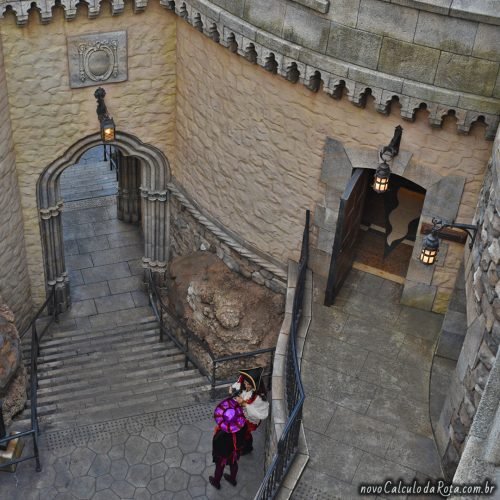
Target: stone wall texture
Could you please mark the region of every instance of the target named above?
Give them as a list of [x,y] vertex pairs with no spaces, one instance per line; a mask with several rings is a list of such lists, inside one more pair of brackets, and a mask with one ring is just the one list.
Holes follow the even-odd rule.
[[134,14],[132,5],[128,4],[120,19],[112,17],[109,6],[103,6],[101,14],[97,19],[88,19],[85,6],[81,3],[75,20],[68,24],[61,8],[54,8],[52,23],[46,25],[38,24],[36,10],[32,13],[33,18],[25,29],[20,29],[11,14],[0,23],[0,34],[3,45],[13,138],[24,222],[26,247],[34,300],[39,304],[45,298],[45,284],[35,186],[42,171],[76,141],[99,130],[93,93],[97,86],[80,89],[70,89],[69,81],[66,37],[84,33],[108,32],[126,28],[128,40],[128,81],[104,86],[107,92],[106,103],[110,114],[114,119],[118,130],[134,134],[142,141],[154,145],[163,151],[170,160],[174,154],[176,60],[176,17],[155,3],[141,15]]
[[451,477],[463,452],[466,440],[498,353],[498,347],[500,343],[500,196],[500,132],[493,146],[493,153],[481,192],[477,210],[474,220],[479,226],[475,244],[467,258],[465,266],[465,278],[467,301],[467,332],[452,380],[451,386],[441,414],[436,433],[438,447],[442,455],[444,464]]
[[16,160],[12,138],[4,62],[1,50],[0,51],[0,121],[2,125],[0,129],[0,266],[0,296],[5,297],[17,320],[18,327],[23,328],[28,325],[31,319],[32,307],[29,276],[27,266],[19,187],[16,172]]
[[[212,43],[180,20],[178,30],[177,154],[173,167],[174,175],[189,194],[208,213],[253,245],[282,262],[289,258],[298,258],[305,209],[315,209],[317,204],[325,207],[325,187],[320,178],[326,137],[334,137],[348,147],[357,147],[375,150],[390,140],[396,126],[402,122],[397,115],[381,116],[368,102],[366,109],[354,108],[345,98],[335,102],[324,93],[315,94],[305,88],[282,79]],[[401,148],[412,153],[411,166],[425,171],[430,178],[457,175],[466,179],[457,221],[468,222],[472,219],[491,147],[484,139],[482,127],[474,128],[469,136],[457,136],[452,118],[440,129],[430,129],[425,122],[426,111],[420,111],[415,122],[405,124]],[[441,256],[443,266],[436,270],[434,285],[451,293],[462,247],[452,245],[448,257]]]

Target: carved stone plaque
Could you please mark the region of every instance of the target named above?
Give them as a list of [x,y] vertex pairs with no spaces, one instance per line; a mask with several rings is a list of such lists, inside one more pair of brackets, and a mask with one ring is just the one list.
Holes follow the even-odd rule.
[[127,80],[127,44],[126,31],[94,34],[67,37],[68,49],[68,58],[71,88],[76,88],[99,85],[103,83],[113,83]]

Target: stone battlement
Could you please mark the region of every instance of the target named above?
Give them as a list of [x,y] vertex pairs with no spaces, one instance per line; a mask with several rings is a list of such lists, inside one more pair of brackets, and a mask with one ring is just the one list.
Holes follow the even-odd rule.
[[[387,115],[396,104],[401,105],[400,114],[403,119],[413,121],[418,110],[426,107],[429,113],[429,122],[432,127],[441,127],[444,117],[455,115],[458,133],[468,133],[472,124],[477,121],[486,123],[486,138],[493,141],[500,118],[500,16],[487,1],[468,2],[464,0],[432,1],[414,1],[362,0],[343,5],[339,1],[313,0],[274,0],[271,4],[266,0],[192,0],[184,1],[160,0],[160,4],[173,12],[210,38],[250,61],[294,83],[301,83],[314,92],[322,90],[334,98],[340,98],[344,92],[353,104],[363,108],[369,94],[373,97],[377,111]],[[25,25],[33,14],[32,3],[23,1],[0,2],[0,13],[13,10],[18,25]],[[41,24],[51,22],[55,0],[36,2]],[[71,0],[61,0],[67,20],[75,18],[79,9]],[[99,0],[90,0],[87,4],[89,18],[99,16],[101,8]],[[123,0],[113,0],[110,5],[114,16],[122,13],[125,7]],[[147,0],[134,0],[134,12],[142,12],[147,6]]]

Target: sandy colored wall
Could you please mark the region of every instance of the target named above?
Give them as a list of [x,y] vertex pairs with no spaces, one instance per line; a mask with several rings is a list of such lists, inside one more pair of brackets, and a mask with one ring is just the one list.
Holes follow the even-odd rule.
[[27,270],[22,217],[20,205],[20,196],[15,167],[15,159],[10,121],[3,57],[0,50],[0,121],[2,125],[0,129],[0,265],[0,303],[5,302],[12,310],[16,317],[16,323],[20,329],[26,327],[31,319],[31,303],[30,282]]
[[14,16],[10,15],[0,23],[0,33],[3,44],[15,153],[25,228],[27,254],[34,297],[38,303],[45,294],[43,265],[36,197],[36,185],[41,172],[71,145],[86,135],[97,132],[99,126],[96,113],[96,103],[93,94],[98,85],[81,89],[69,89],[69,82],[66,37],[81,34],[127,30],[128,56],[128,82],[103,85],[107,92],[106,103],[118,129],[135,135],[144,142],[151,144],[162,150],[170,160],[174,152],[176,65],[176,17],[153,2],[143,14],[132,13],[132,5],[128,3],[123,14],[117,17],[111,16],[108,4],[104,4],[99,18],[88,20],[86,8],[79,10],[76,19],[70,22],[64,20],[63,11],[56,8],[51,23],[41,26],[35,13],[26,27],[21,28],[15,25]]
[[[412,162],[441,176],[458,175],[467,178],[457,221],[468,222],[472,219],[484,172],[491,149],[491,143],[484,140],[484,129],[480,126],[474,127],[469,136],[458,135],[452,118],[447,119],[442,129],[433,129],[428,126],[424,111],[418,112],[415,123],[403,122],[397,112],[387,116],[380,115],[369,105],[364,109],[357,108],[345,99],[336,102],[322,92],[315,94],[299,85],[294,85],[211,42],[180,20],[177,29],[178,75],[177,150],[174,174],[194,199],[225,225],[259,248],[283,262],[289,257],[297,257],[305,209],[313,209],[324,195],[324,187],[319,180],[325,138],[329,136],[343,142],[345,146],[375,148],[388,143],[396,125],[402,124],[404,132],[401,148],[413,153]],[[455,252],[451,251],[449,260],[456,264]],[[445,280],[446,271],[442,269],[440,279]]]

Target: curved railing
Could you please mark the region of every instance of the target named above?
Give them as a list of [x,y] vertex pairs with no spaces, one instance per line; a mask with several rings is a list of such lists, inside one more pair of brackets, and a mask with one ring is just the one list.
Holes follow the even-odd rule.
[[[32,459],[36,459],[36,471],[41,472],[41,466],[38,445],[39,426],[37,408],[38,370],[37,360],[40,354],[39,346],[41,340],[53,321],[58,321],[58,315],[55,286],[53,286],[45,302],[39,309],[29,326],[20,336],[21,340],[31,329],[30,364],[30,399],[31,427],[28,431],[17,432],[9,436],[6,435],[2,412],[0,407],[0,449],[9,449],[9,446],[15,446],[15,443],[10,442],[32,435],[33,443],[33,454],[22,458],[17,458],[13,454],[13,459],[2,463],[0,469],[4,468],[11,470],[13,465]],[[36,323],[43,311],[51,305],[51,310],[50,319],[39,334]]]
[[[185,369],[190,361],[209,381],[213,395],[216,387],[231,382],[231,380],[225,379],[221,379],[217,377],[217,367],[223,363],[240,359],[253,357],[265,354],[270,354],[270,361],[264,375],[265,376],[272,374],[272,361],[275,347],[256,350],[248,352],[217,357],[212,350],[206,341],[201,339],[184,324],[164,303],[162,299],[157,285],[154,280],[151,270],[148,271],[148,286],[149,300],[155,316],[160,326],[160,342],[164,341],[165,335],[182,351],[185,357]],[[211,366],[209,371],[192,350],[193,343],[199,347],[204,354],[209,358]],[[176,334],[171,330],[175,330]]]
[[297,333],[302,314],[309,250],[309,231],[310,211],[306,210],[306,219],[302,242],[301,255],[298,268],[298,274],[292,312],[292,318],[286,356],[285,388],[288,418],[282,434],[277,445],[277,450],[255,497],[256,500],[275,498],[282,483],[298,451],[299,432],[302,419],[302,411],[305,395],[301,378],[299,362],[297,352]]

